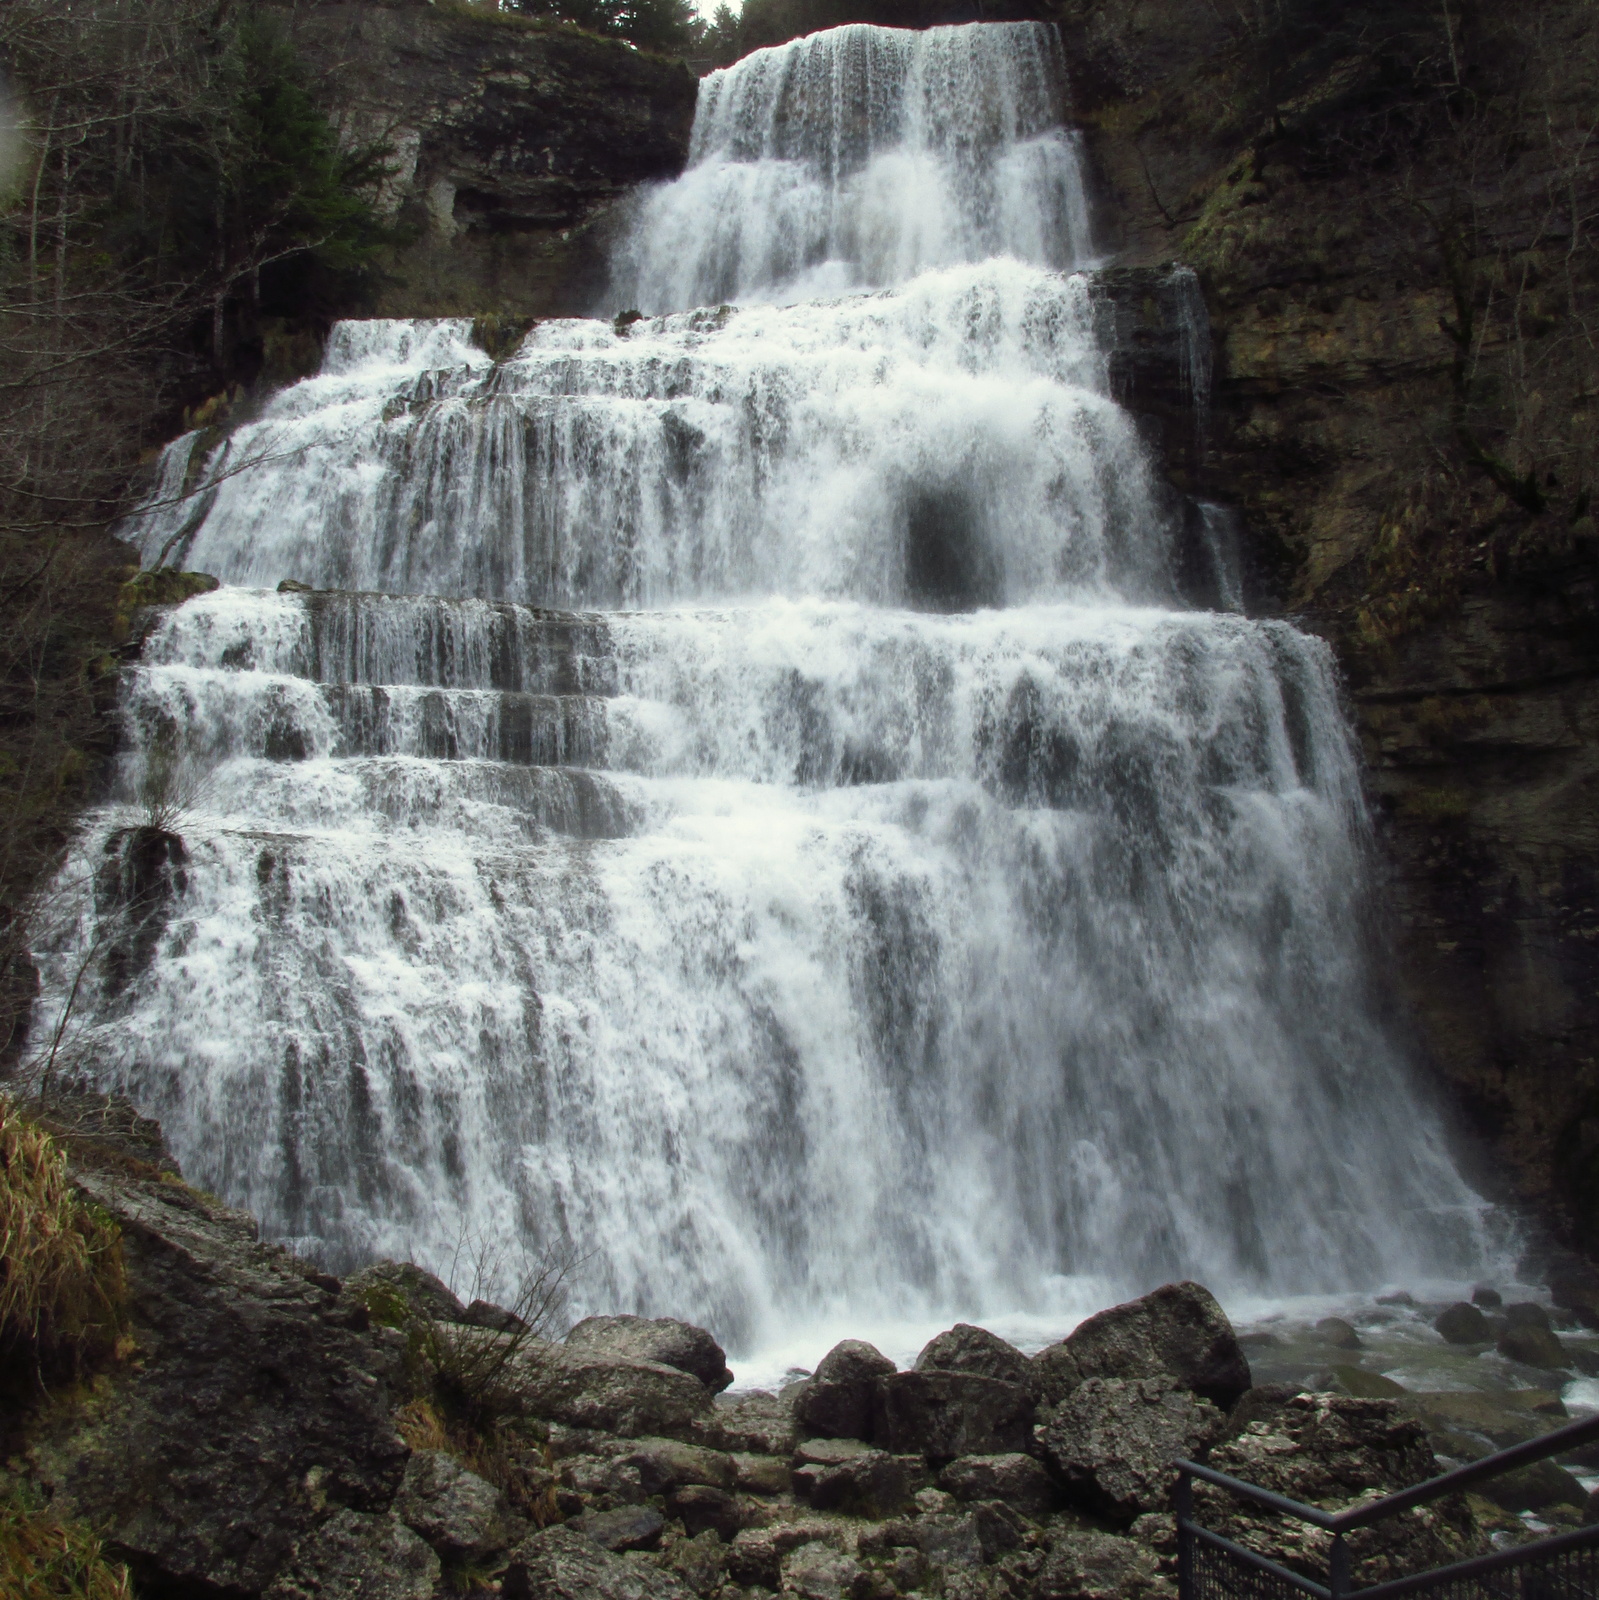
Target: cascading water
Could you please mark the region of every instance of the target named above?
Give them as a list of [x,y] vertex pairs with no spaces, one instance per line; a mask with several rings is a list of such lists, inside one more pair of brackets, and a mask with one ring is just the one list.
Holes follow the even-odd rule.
[[[385,1252],[448,1268],[463,1238],[576,1251],[576,1308],[687,1315],[747,1351],[798,1325],[1034,1312],[1059,1318],[1180,1273],[1238,1293],[1326,1290],[1475,1266],[1482,1219],[1374,1006],[1361,933],[1367,848],[1356,761],[1324,645],[1283,623],[1181,608],[1172,585],[1172,523],[1130,421],[1109,399],[1085,279],[1065,274],[1090,248],[1053,29],[1026,23],[901,32],[853,26],[758,54],[704,82],[689,172],[643,199],[617,278],[652,320],[547,323],[495,365],[458,322],[341,324],[320,375],[282,392],[203,463],[179,440],[137,538],[228,585],[165,616],[126,679],[119,797],[90,820],[76,856],[79,916],[47,954],[46,1015],[109,939],[116,972],[85,987],[72,1053],[163,1120],[188,1174],[337,1268]],[[108,878],[152,789],[174,770],[206,773],[205,794],[179,822],[187,859],[135,941],[118,934]],[[890,287],[823,301],[819,285]]]

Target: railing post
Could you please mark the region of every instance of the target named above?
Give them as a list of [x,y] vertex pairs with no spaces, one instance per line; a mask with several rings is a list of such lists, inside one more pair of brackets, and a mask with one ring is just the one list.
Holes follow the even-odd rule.
[[1193,1496],[1191,1475],[1185,1470],[1180,1470],[1174,1493],[1174,1508],[1177,1525],[1179,1600],[1195,1600],[1193,1562],[1193,1539],[1188,1527],[1193,1515]]
[[1350,1580],[1349,1554],[1343,1533],[1338,1531],[1333,1537],[1329,1558],[1329,1584],[1332,1600],[1342,1600],[1349,1590]]

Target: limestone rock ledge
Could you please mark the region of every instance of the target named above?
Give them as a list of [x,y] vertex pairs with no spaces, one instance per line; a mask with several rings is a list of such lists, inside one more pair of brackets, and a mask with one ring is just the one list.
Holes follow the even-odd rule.
[[590,312],[604,292],[603,219],[615,202],[636,184],[677,175],[686,157],[698,83],[684,63],[638,51],[627,44],[519,15],[426,0],[314,0],[294,6],[286,22],[344,139],[385,149],[390,173],[380,197],[380,208],[407,226],[415,238],[390,261],[375,311],[388,316],[503,315],[533,317]]

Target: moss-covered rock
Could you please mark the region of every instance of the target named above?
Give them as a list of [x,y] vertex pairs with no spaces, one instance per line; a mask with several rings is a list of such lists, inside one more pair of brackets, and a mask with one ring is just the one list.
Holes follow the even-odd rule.
[[131,635],[135,620],[140,613],[151,608],[178,605],[197,595],[213,591],[220,587],[219,580],[209,574],[162,569],[151,571],[140,571],[123,583],[119,591],[114,616],[114,626],[119,639],[126,640]]

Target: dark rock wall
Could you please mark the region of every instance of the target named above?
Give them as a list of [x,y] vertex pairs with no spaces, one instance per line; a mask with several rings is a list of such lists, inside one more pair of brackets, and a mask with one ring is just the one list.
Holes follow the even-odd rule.
[[388,265],[374,308],[379,316],[504,315],[537,316],[587,313],[604,296],[604,222],[618,200],[638,183],[677,174],[686,156],[698,82],[684,64],[572,29],[446,0],[300,0],[288,17],[296,46],[315,76],[342,134],[353,142],[385,147],[390,171],[381,206],[411,234]]
[[[1198,269],[1214,330],[1215,389],[1206,449],[1171,458],[1179,486],[1240,507],[1257,609],[1286,609],[1335,642],[1351,688],[1387,861],[1397,990],[1428,1058],[1491,1152],[1490,1184],[1550,1215],[1574,1243],[1599,1246],[1599,708],[1596,532],[1581,478],[1591,481],[1598,294],[1585,230],[1599,211],[1599,153],[1587,131],[1599,106],[1599,29],[1591,6],[1541,2],[1508,15],[1473,6],[1301,7],[1220,8],[1198,0],[1072,0],[1060,10],[1078,119],[1088,129],[1111,251],[1128,268],[1181,259]],[[1502,468],[1530,456],[1539,465],[1525,484]]]

